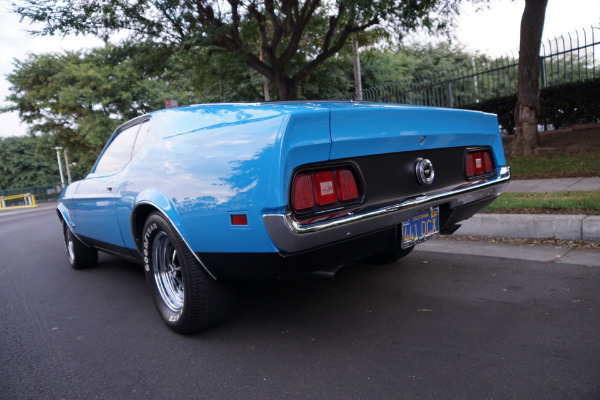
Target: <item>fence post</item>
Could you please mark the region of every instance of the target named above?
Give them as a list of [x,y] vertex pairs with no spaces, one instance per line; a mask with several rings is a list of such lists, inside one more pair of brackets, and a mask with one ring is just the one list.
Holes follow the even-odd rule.
[[540,59],[540,71],[541,87],[539,88],[543,88],[547,86],[546,68],[545,63],[545,58],[546,57],[542,56],[538,59]]
[[452,86],[452,82],[450,81],[448,81],[448,94],[449,98],[448,103],[448,107],[452,108],[453,106],[453,101]]

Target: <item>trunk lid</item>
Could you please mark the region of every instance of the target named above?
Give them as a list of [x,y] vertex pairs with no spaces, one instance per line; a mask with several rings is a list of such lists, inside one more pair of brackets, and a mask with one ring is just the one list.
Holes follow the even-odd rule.
[[392,153],[424,149],[443,148],[465,146],[489,146],[493,148],[498,165],[505,165],[502,143],[496,115],[474,111],[418,106],[383,104],[352,103],[345,107],[330,107],[330,125],[332,142],[330,154],[330,159],[340,159],[386,153]]

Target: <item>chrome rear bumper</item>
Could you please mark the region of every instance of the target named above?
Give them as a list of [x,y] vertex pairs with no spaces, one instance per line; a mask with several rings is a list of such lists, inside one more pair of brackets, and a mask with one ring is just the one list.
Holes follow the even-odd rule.
[[373,231],[400,224],[407,219],[415,212],[423,208],[449,203],[451,209],[478,201],[497,197],[508,183],[510,179],[510,167],[502,167],[498,176],[488,180],[470,182],[450,190],[428,194],[404,200],[396,204],[390,205],[376,209],[348,215],[337,219],[304,225],[293,219],[291,213],[281,214],[267,214],[262,217],[268,233],[275,245],[282,251],[292,253],[302,251],[358,236]]

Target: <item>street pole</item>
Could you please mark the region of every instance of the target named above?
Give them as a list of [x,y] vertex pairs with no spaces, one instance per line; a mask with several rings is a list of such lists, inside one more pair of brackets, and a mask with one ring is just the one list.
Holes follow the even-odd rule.
[[63,172],[60,154],[60,150],[62,150],[62,147],[58,147],[58,145],[55,149],[57,153],[57,158],[59,170],[61,181],[61,186],[64,190],[65,184]]
[[68,157],[67,150],[65,147],[64,151],[65,165],[66,165],[67,177],[68,184],[72,184],[72,180],[70,172],[69,162]]
[[[263,78],[263,89],[265,101],[270,101],[270,96],[268,82],[266,78]],[[264,58],[262,46],[262,37],[259,37],[259,53],[260,61],[264,63]]]
[[356,39],[354,34],[352,34],[351,40],[353,60],[354,71],[355,83],[355,101],[363,101],[362,90],[361,73],[359,53],[358,50],[358,43]]

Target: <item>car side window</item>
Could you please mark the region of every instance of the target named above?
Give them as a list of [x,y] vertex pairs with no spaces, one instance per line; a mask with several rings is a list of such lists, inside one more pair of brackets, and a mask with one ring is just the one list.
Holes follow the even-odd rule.
[[140,125],[140,128],[137,134],[137,138],[134,145],[132,153],[132,157],[138,152],[141,146],[144,142],[147,136],[150,124],[149,125],[149,121],[146,121]]
[[119,170],[125,166],[129,161],[131,157],[133,148],[140,125],[139,123],[120,132],[110,144],[98,162],[94,171],[96,173],[102,173]]

